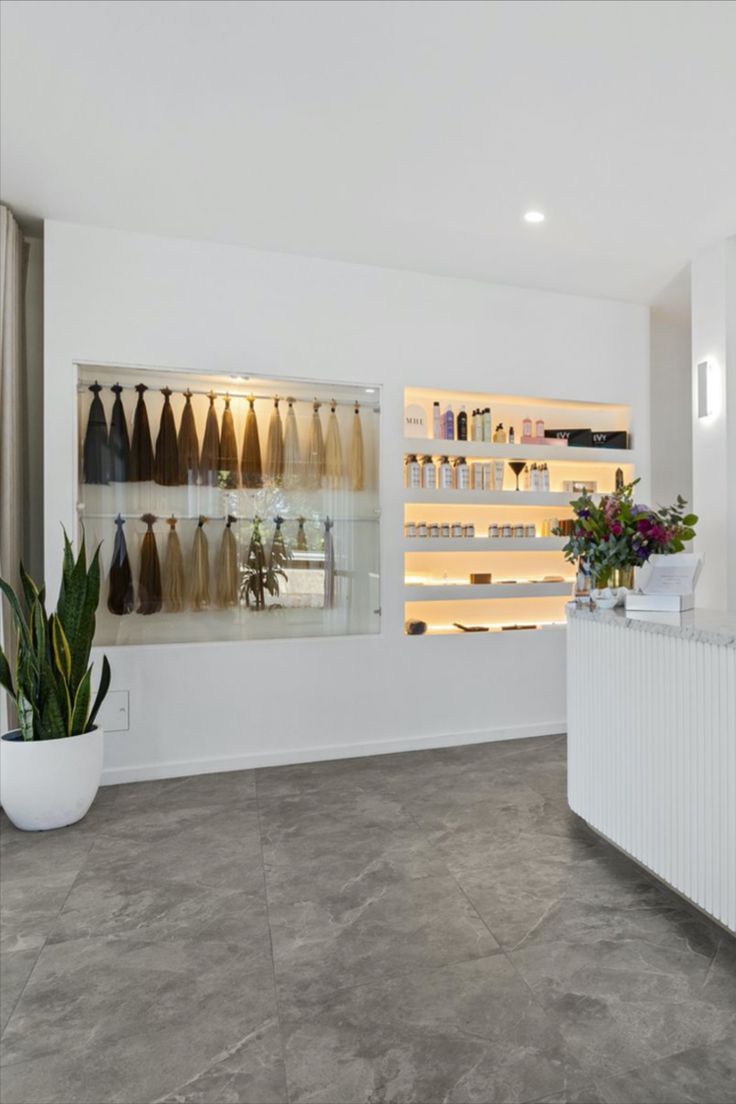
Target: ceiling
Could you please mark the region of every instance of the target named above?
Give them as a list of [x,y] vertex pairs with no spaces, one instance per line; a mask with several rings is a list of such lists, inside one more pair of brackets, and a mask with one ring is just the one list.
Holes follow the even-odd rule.
[[[5,0],[2,6],[1,197],[25,220],[52,218],[564,291],[650,302],[695,254],[736,231],[736,3],[716,0],[523,0],[278,0],[245,2],[153,0]],[[528,226],[520,218],[530,206],[547,212],[544,226]]]

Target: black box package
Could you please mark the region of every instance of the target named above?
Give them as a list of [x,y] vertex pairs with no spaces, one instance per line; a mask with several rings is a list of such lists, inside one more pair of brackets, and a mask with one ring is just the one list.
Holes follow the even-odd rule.
[[588,428],[576,429],[545,429],[545,438],[564,439],[568,440],[568,447],[592,447],[592,431]]
[[604,448],[627,449],[629,447],[628,440],[628,433],[624,430],[616,430],[612,431],[592,431],[592,443],[593,447]]

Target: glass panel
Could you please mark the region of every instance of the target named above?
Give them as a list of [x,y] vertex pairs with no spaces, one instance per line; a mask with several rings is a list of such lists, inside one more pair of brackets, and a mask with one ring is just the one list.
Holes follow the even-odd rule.
[[95,641],[97,645],[231,640],[372,633],[380,628],[379,501],[378,473],[380,388],[278,378],[236,378],[189,372],[79,365],[79,473],[77,511],[90,547],[101,541],[102,589]]

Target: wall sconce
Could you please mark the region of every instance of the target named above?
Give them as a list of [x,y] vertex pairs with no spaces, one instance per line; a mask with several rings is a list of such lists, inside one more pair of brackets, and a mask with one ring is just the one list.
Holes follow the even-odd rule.
[[713,399],[713,390],[712,371],[711,366],[708,361],[703,361],[698,363],[697,368],[697,409],[699,418],[704,418],[712,414],[714,406]]

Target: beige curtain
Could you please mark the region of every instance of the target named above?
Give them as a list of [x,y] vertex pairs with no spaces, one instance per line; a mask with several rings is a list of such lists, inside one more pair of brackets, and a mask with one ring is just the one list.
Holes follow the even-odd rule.
[[[16,588],[19,584],[18,567],[23,551],[23,511],[26,500],[25,473],[25,424],[26,397],[24,308],[27,250],[23,235],[13,215],[4,205],[0,205],[0,574]],[[4,651],[13,653],[13,635],[7,607],[4,601],[0,629]],[[0,692],[0,730],[5,730],[14,719],[9,714],[7,695]]]

